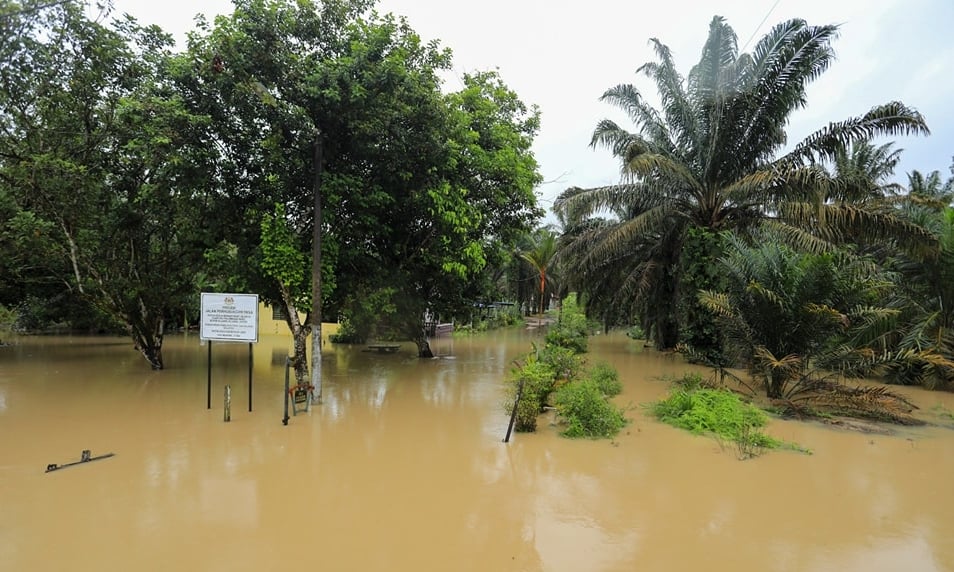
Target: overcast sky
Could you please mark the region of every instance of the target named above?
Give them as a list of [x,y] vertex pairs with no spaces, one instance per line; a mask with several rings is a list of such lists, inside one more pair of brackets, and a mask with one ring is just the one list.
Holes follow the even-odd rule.
[[[788,131],[791,144],[829,123],[862,114],[875,105],[898,99],[923,113],[933,134],[929,136],[898,139],[896,146],[905,149],[896,179],[906,183],[906,172],[939,170],[948,177],[954,146],[954,2],[947,0],[674,0],[649,3],[630,0],[485,0],[478,2],[451,0],[379,0],[378,11],[403,15],[424,40],[436,39],[454,52],[454,74],[447,79],[446,90],[460,88],[459,75],[465,72],[498,69],[505,82],[527,103],[539,105],[543,123],[534,147],[545,181],[538,191],[547,209],[556,195],[569,186],[591,187],[619,182],[619,166],[606,150],[589,148],[591,132],[600,119],[611,118],[628,128],[633,126],[613,107],[597,100],[606,89],[621,83],[635,83],[648,98],[656,91],[634,72],[638,66],[655,58],[648,40],[654,36],[672,49],[678,70],[685,75],[698,58],[713,15],[723,15],[737,34],[742,51],[749,51],[755,41],[777,23],[797,16],[813,24],[841,24],[840,37],[833,43],[838,61],[808,89],[808,108],[793,115]],[[115,0],[116,10],[159,25],[182,41],[199,11],[209,16],[231,12],[230,0],[181,1]]]

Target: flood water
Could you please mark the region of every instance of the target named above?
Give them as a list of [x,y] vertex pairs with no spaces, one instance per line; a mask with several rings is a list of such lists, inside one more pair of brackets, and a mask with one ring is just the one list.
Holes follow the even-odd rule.
[[[262,571],[287,569],[422,571],[943,571],[954,570],[954,429],[928,426],[889,435],[862,434],[804,422],[773,420],[767,432],[811,449],[812,455],[777,450],[742,462],[731,447],[657,423],[639,405],[666,395],[667,385],[660,377],[680,375],[690,367],[617,334],[593,337],[587,360],[614,364],[625,386],[616,403],[629,406],[630,424],[615,441],[566,440],[542,417],[541,431],[502,443],[508,419],[501,406],[505,378],[513,360],[530,349],[531,333],[517,331],[484,337],[437,339],[433,347],[441,359],[417,360],[410,343],[391,355],[329,345],[324,350],[325,403],[282,424],[284,338],[263,338],[254,347],[253,412],[247,412],[248,345],[214,344],[212,409],[206,407],[207,353],[196,336],[166,338],[166,371],[152,372],[124,338],[22,337],[0,350],[0,570]],[[926,418],[941,419],[954,410],[952,394],[905,390]],[[113,452],[116,456],[47,473],[47,464],[74,462],[87,449],[95,456]],[[223,385],[232,385],[232,421],[223,423]]]

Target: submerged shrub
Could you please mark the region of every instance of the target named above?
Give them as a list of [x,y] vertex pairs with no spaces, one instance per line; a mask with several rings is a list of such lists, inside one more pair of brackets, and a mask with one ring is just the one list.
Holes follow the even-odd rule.
[[7,308],[0,304],[0,331],[4,332],[13,330],[18,316],[15,310]]
[[576,351],[570,348],[562,347],[548,344],[537,353],[539,361],[547,365],[553,372],[556,379],[571,382],[578,378],[583,367],[583,361]]
[[738,395],[725,390],[701,388],[695,389],[678,388],[673,390],[668,398],[650,405],[650,411],[657,419],[673,426],[691,431],[698,434],[708,433],[733,442],[738,446],[741,459],[757,455],[763,449],[779,448],[783,446],[795,449],[800,448],[783,442],[758,431],[767,424],[767,416],[763,411],[752,405],[741,400]]
[[558,412],[567,425],[562,435],[575,438],[583,437],[594,438],[615,436],[626,422],[622,411],[607,400],[597,383],[589,378],[581,381],[565,384],[556,391],[554,399]]
[[647,337],[644,331],[641,326],[637,325],[632,325],[626,332],[627,337],[636,340],[645,340]]
[[744,427],[763,427],[768,420],[764,412],[749,404],[745,403],[736,395],[728,391],[708,389],[677,389],[668,398],[653,405],[652,410],[655,416],[666,423],[697,433],[709,432],[733,440]]
[[619,374],[613,367],[606,363],[601,362],[596,364],[591,370],[588,377],[593,381],[604,395],[608,397],[612,397],[617,395],[622,392],[622,384],[619,379]]
[[519,432],[532,432],[536,430],[537,419],[556,383],[555,373],[546,363],[537,360],[532,353],[524,364],[513,370],[510,380],[504,407],[509,416],[522,382],[523,388],[517,408],[515,424],[515,430]]

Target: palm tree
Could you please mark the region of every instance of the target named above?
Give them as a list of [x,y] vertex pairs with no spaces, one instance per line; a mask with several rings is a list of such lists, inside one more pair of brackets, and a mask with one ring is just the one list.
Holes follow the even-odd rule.
[[841,374],[857,372],[859,367],[881,360],[862,342],[898,314],[895,310],[874,305],[892,285],[870,262],[844,252],[817,255],[798,253],[763,234],[759,246],[748,246],[736,237],[729,237],[725,256],[720,261],[727,270],[726,287],[720,291],[702,290],[698,295],[700,302],[716,314],[725,334],[727,349],[737,364],[747,366],[754,380],[764,388],[766,394],[789,412],[801,415],[836,414],[907,423],[917,423],[910,415],[913,406],[901,396],[881,388],[853,388],[840,383]]
[[550,229],[544,228],[539,230],[534,238],[534,245],[532,249],[520,253],[521,258],[533,267],[539,278],[539,291],[540,297],[539,302],[540,314],[544,314],[545,306],[545,296],[548,284],[553,281],[552,275],[548,277],[548,269],[552,266],[557,250],[557,234]]
[[791,398],[810,386],[811,374],[819,362],[830,362],[828,351],[832,341],[844,331],[852,309],[866,307],[859,302],[866,292],[876,291],[879,281],[861,266],[839,263],[835,256],[799,254],[764,234],[760,246],[750,247],[734,236],[729,238],[725,255],[720,260],[727,273],[726,287],[718,291],[702,289],[698,296],[702,304],[717,315],[735,364],[748,367],[756,380],[763,382],[768,398]]
[[900,183],[888,182],[900,160],[902,149],[893,149],[894,142],[889,142],[877,147],[869,141],[861,141],[836,151],[832,163],[832,176],[840,183],[834,186],[828,200],[836,202],[860,204],[884,203],[885,197],[897,195],[904,190]]
[[913,222],[926,227],[939,234],[942,230],[941,224],[943,217],[938,216],[941,211],[951,206],[954,201],[954,178],[943,181],[939,171],[935,170],[927,175],[915,170],[908,174],[908,193],[902,197],[901,208],[904,216]]
[[[801,248],[822,252],[841,240],[872,240],[888,235],[898,237],[901,245],[931,247],[933,239],[927,232],[888,213],[870,211],[855,203],[833,200],[842,184],[820,166],[855,141],[866,141],[881,135],[928,134],[922,115],[897,101],[878,106],[860,116],[827,125],[783,153],[787,142],[785,127],[793,111],[806,106],[806,86],[827,70],[835,55],[830,44],[837,34],[837,26],[810,26],[797,18],[777,25],[758,42],[751,53],[739,53],[736,34],[718,15],[712,22],[700,60],[685,79],[677,71],[670,50],[657,39],[651,40],[658,60],[644,64],[637,71],[654,81],[660,97],[661,109],[652,108],[633,85],[619,85],[606,91],[601,98],[625,111],[637,128],[631,133],[608,119],[598,123],[590,146],[608,148],[621,162],[621,184],[565,192],[555,204],[555,210],[570,210],[598,216],[608,212],[626,213],[605,228],[581,237],[573,248],[580,273],[590,273],[590,280],[598,279],[600,269],[610,269],[619,306],[640,308],[659,348],[674,347],[679,340],[678,303],[694,299],[695,290],[707,287],[703,280],[687,286],[684,253],[688,241],[702,240],[696,252],[717,252],[724,230],[746,237],[758,226],[773,225],[782,238]],[[706,230],[697,236],[689,235],[692,228]]]
[[900,310],[897,319],[883,324],[884,352],[879,358],[878,365],[883,367],[889,381],[904,384],[919,384],[930,388],[949,387],[954,378],[954,210],[950,206],[954,196],[954,179],[943,181],[937,170],[926,176],[914,170],[909,176],[908,192],[900,198],[902,216],[932,232],[939,241],[938,254],[930,257],[920,257],[897,253],[886,260],[885,264],[900,275],[892,304]]

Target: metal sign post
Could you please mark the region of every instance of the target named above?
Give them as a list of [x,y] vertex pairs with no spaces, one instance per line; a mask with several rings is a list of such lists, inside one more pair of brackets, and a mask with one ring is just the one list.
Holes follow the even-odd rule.
[[254,294],[218,293],[202,292],[201,300],[200,340],[208,342],[207,408],[211,410],[211,388],[212,382],[211,359],[212,341],[237,342],[249,342],[248,386],[248,410],[252,412],[252,385],[253,357],[252,344],[258,342],[258,314],[259,296]]

